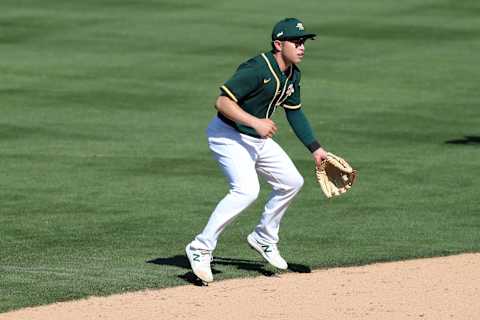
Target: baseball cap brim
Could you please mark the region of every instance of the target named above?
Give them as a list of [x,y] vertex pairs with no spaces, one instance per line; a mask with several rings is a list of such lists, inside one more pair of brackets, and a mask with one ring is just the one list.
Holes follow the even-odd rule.
[[317,35],[312,33],[304,33],[306,34],[290,36],[286,36],[278,38],[276,39],[279,40],[286,40],[303,39],[309,39],[314,40]]

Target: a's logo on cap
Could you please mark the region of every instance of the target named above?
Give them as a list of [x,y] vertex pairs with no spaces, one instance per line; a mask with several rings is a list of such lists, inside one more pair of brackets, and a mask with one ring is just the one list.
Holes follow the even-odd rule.
[[283,31],[278,33],[277,34],[276,36],[277,38],[282,36],[283,35]]
[[303,31],[304,29],[304,27],[302,23],[297,23],[296,28],[298,28],[298,29]]

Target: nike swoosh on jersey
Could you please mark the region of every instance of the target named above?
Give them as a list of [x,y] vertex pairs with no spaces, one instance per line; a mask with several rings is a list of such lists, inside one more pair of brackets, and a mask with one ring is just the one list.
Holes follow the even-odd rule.
[[266,84],[270,82],[271,80],[271,78],[267,78],[269,79],[263,79],[263,83]]

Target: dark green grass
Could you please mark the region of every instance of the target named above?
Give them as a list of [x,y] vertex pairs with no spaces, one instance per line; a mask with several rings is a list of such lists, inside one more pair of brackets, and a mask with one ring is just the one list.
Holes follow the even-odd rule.
[[[214,113],[212,106],[220,85],[241,61],[269,48],[268,35],[274,22],[286,16],[301,16],[308,28],[321,34],[316,42],[309,42],[303,67],[302,89],[304,109],[325,148],[347,157],[359,171],[358,183],[347,196],[330,201],[324,199],[312,176],[312,158],[291,132],[280,109],[275,116],[280,128],[277,139],[291,156],[307,181],[282,223],[280,248],[295,272],[304,272],[310,269],[480,251],[479,143],[473,143],[480,135],[479,91],[480,5],[475,1],[344,1],[261,2],[210,3],[206,1],[2,1],[0,7],[0,311],[70,299],[140,289],[188,284],[188,271],[182,249],[205,224],[212,209],[228,188],[207,148],[203,130]],[[225,231],[217,249],[216,279],[269,274],[272,270],[247,248],[245,238],[257,221],[268,190],[264,184],[260,198]],[[445,143],[471,136],[466,145]]]

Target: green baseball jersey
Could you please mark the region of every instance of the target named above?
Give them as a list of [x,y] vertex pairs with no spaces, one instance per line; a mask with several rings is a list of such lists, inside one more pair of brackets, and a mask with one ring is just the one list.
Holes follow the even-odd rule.
[[[294,65],[290,66],[285,72],[281,71],[271,51],[257,56],[241,64],[237,69],[233,76],[220,87],[221,91],[221,95],[227,96],[237,103],[243,110],[256,117],[261,118],[270,118],[278,106],[282,106],[288,109],[298,109],[301,107],[300,92],[300,70]],[[259,137],[255,130],[249,127],[232,121],[219,113],[219,117],[242,133],[256,137]]]

